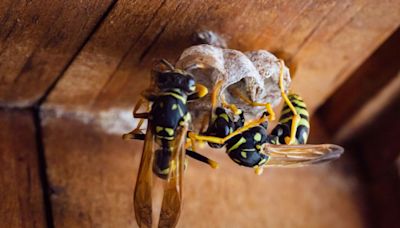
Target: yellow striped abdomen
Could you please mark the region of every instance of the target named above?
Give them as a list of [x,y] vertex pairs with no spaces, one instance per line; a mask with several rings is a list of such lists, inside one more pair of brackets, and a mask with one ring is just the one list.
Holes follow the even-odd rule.
[[[308,138],[310,126],[309,121],[309,114],[307,110],[306,104],[300,96],[296,94],[289,94],[288,97],[290,101],[294,107],[297,113],[300,117],[300,120],[295,128],[296,130],[295,139],[292,144],[305,144]],[[287,104],[285,103],[282,110],[281,115],[279,119],[279,124],[272,130],[271,135],[270,143],[275,144],[285,144],[285,137],[289,137],[291,132],[292,120],[293,120],[294,114]]]

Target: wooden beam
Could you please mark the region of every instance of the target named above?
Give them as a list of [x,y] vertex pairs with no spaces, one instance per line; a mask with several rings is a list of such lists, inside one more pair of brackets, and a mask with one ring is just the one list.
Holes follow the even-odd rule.
[[353,0],[343,1],[283,1],[252,2],[239,0],[227,5],[225,1],[167,1],[163,2],[155,1],[145,2],[119,1],[116,6],[67,70],[46,104],[47,108],[57,108],[65,110],[80,110],[99,111],[114,108],[126,108],[131,107],[140,90],[147,86],[152,59],[163,57],[172,60],[177,58],[184,48],[190,46],[190,37],[197,29],[206,28],[218,32],[229,38],[229,45],[233,48],[244,50],[265,49],[280,53],[282,57],[296,65],[297,70],[292,89],[303,95],[309,106],[312,113],[348,76],[355,69],[400,25],[400,5],[390,1],[377,2],[372,0],[362,1]]
[[4,0],[0,4],[0,106],[15,107],[27,107],[37,102],[54,84],[71,62],[95,27],[112,3],[112,0],[100,1],[96,0],[74,1],[64,1],[60,0],[48,1],[24,1]]
[[[338,227],[363,227],[363,217],[358,198],[354,197],[360,190],[355,174],[351,169],[342,170],[340,161],[334,164],[295,169],[266,169],[262,176],[255,175],[253,170],[237,166],[224,152],[204,149],[203,153],[219,162],[221,167],[217,171],[189,158],[189,165],[184,176],[184,205],[178,227],[228,227],[234,224],[239,227],[329,227],[333,224]],[[109,135],[92,125],[68,118],[58,118],[50,112],[43,112],[43,131],[50,184],[54,192],[51,196],[55,227],[89,227],[93,226],[116,227],[136,227],[133,211],[133,191],[141,154],[142,143],[122,140],[120,136]]]
[[0,124],[1,128],[0,135],[0,165],[1,169],[0,176],[0,227],[46,227],[46,219],[43,196],[39,174],[39,168],[38,155],[33,117],[31,111],[0,110]]
[[[353,115],[349,115],[349,120],[338,126],[339,130],[335,134],[333,137],[336,142],[342,142],[350,139],[359,132],[363,130],[370,122],[378,116],[398,97],[400,89],[400,71],[395,78],[387,85],[381,89],[378,94],[370,100],[358,111],[353,113]],[[323,120],[324,124],[330,121]]]
[[368,202],[370,204],[368,216],[371,222],[371,226],[376,227],[389,227],[397,223],[400,213],[400,206],[398,202],[400,202],[400,177],[396,163],[400,154],[400,146],[398,142],[398,137],[400,133],[400,122],[398,119],[400,115],[400,92],[395,100],[379,115],[369,121],[359,133],[352,138],[347,139],[346,147],[355,152],[355,156],[363,163],[366,187]]
[[379,2],[371,0],[366,1],[336,1],[335,7],[329,11],[326,16],[322,18],[317,28],[311,32],[305,41],[302,47],[293,58],[294,64],[298,66],[295,80],[293,84],[293,91],[299,91],[308,103],[311,112],[317,109],[350,75],[359,66],[363,63],[368,56],[377,48],[399,27],[400,17],[398,13],[400,9],[400,5],[395,1],[383,1]]
[[[397,31],[391,35],[389,39],[372,54],[332,96],[327,101],[321,108],[318,113],[331,134],[337,133],[341,128],[343,126],[355,116],[357,112],[371,100],[381,92],[385,92],[395,85],[399,78],[400,67],[399,63],[400,55],[400,49],[399,45],[400,41],[400,30]],[[374,108],[374,110],[369,110],[369,112],[377,112],[384,107],[385,102],[380,101],[380,106]],[[394,88],[390,90],[396,91],[399,88]]]

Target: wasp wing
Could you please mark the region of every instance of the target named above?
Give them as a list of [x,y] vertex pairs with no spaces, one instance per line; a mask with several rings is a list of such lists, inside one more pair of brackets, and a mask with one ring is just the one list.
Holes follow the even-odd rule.
[[154,156],[154,136],[151,130],[151,125],[149,121],[145,137],[142,156],[137,178],[136,183],[134,194],[134,203],[135,217],[137,222],[140,227],[152,227],[152,167]]
[[176,138],[173,144],[173,146],[170,163],[170,171],[167,180],[165,184],[164,193],[161,209],[159,221],[159,227],[175,227],[178,221],[180,215],[182,203],[183,181],[183,177],[185,157],[185,144],[187,131],[188,127],[186,125],[178,130]]
[[269,159],[266,166],[277,166],[294,167],[298,167],[326,162],[339,158],[344,151],[344,149],[340,146],[331,144],[309,145],[311,144],[299,145],[282,145],[264,144],[262,149],[265,154],[269,156]]

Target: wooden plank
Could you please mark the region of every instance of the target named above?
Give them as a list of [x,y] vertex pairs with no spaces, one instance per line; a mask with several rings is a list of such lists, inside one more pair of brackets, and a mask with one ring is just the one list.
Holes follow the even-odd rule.
[[323,102],[348,76],[360,64],[400,25],[400,4],[395,1],[368,1],[349,0],[347,1],[272,1],[262,2],[234,1],[227,5],[225,1],[156,1],[144,2],[120,1],[66,72],[47,102],[47,108],[55,107],[66,110],[105,110],[118,107],[126,108],[131,107],[138,94],[147,83],[151,59],[162,57],[172,60],[177,58],[182,50],[190,45],[190,38],[193,32],[201,28],[211,29],[228,37],[230,46],[241,50],[266,49],[279,53],[298,67],[293,86],[294,91],[301,93],[309,105],[311,112]]
[[45,118],[43,131],[49,184],[53,190],[51,198],[54,222],[55,227],[132,227],[135,222],[133,213],[132,200],[135,175],[134,165],[140,158],[135,156],[137,145],[123,144],[121,137],[112,137],[96,133],[95,127],[66,119],[50,118]]
[[297,74],[300,78],[296,78],[293,87],[294,91],[299,90],[308,103],[312,112],[328,98],[350,75],[366,58],[398,28],[400,4],[396,1],[384,1],[380,2],[372,1],[363,1],[347,2],[339,1],[335,6],[321,22],[318,28],[312,32],[302,47],[293,58],[294,65],[298,65]]
[[397,223],[400,213],[400,206],[398,203],[400,200],[400,176],[398,172],[396,163],[400,155],[400,146],[398,142],[398,137],[400,133],[400,121],[398,121],[400,114],[400,92],[389,106],[379,115],[369,121],[360,132],[352,137],[347,139],[347,148],[351,149],[363,164],[366,185],[365,188],[370,206],[368,216],[372,227],[389,227]]
[[35,129],[31,111],[14,111],[0,110],[0,124],[1,128],[0,135],[0,165],[1,169],[0,176],[0,227],[45,227],[46,225],[43,196],[39,174],[37,145],[35,141]]
[[109,0],[103,1],[64,1],[60,0],[50,1],[21,1],[7,0],[0,2],[0,105],[11,107],[24,107],[32,105],[40,99],[58,78],[74,57],[113,1]]
[[[400,49],[399,45],[400,41],[400,30],[397,30],[394,34],[367,59],[338,90],[327,101],[321,108],[318,113],[323,120],[325,125],[332,134],[334,134],[343,126],[364,106],[374,97],[378,95],[382,90],[385,91],[393,84],[396,79],[398,81],[400,68],[399,62],[400,56]],[[370,112],[378,112],[380,107],[376,107],[375,110],[370,110]],[[380,101],[382,108],[385,102]],[[392,90],[396,91],[397,87]]]
[[[189,166],[185,174],[184,199],[183,211],[178,227],[229,227],[233,224],[238,227],[364,227],[362,211],[357,196],[360,189],[352,166],[347,165],[342,171],[343,159],[340,163],[297,169],[267,169],[262,177],[255,175],[253,170],[240,167],[231,161],[225,153],[207,150],[203,152],[220,163],[220,169],[214,170],[193,160],[189,160]],[[56,227],[136,227],[133,211],[132,195],[140,159],[142,143],[131,141],[123,141],[119,135],[109,135],[92,125],[68,118],[58,118],[54,112],[42,112],[44,128],[43,132],[50,184],[54,190],[52,197],[53,214]],[[312,140],[318,143],[318,138]]]
[[[373,98],[368,101],[363,107],[352,115],[349,115],[349,120],[342,124],[338,125],[339,130],[335,133],[334,137],[336,142],[342,142],[347,140],[351,138],[356,134],[364,129],[365,125],[368,125],[371,121],[379,115],[398,97],[400,89],[400,71],[395,78],[386,86]],[[324,119],[324,124],[329,123],[329,120]]]

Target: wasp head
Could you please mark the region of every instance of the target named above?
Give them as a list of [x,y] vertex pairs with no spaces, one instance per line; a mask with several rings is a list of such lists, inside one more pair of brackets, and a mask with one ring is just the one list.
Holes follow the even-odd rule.
[[187,93],[193,93],[196,89],[196,83],[193,75],[183,70],[175,68],[175,67],[164,59],[160,61],[161,68],[154,70],[155,83],[158,88],[162,90],[174,89],[178,89],[182,90]]

